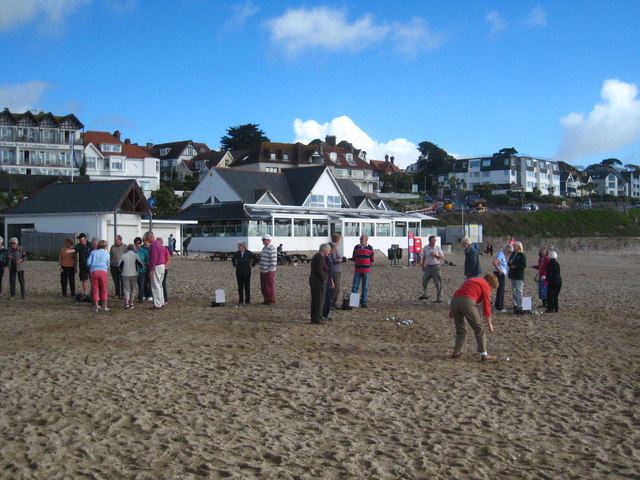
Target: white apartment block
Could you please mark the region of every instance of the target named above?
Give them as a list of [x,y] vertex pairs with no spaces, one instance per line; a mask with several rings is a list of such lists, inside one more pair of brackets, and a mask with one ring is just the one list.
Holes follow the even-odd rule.
[[55,116],[50,113],[43,112],[35,114],[29,111],[22,113],[11,113],[8,108],[0,112],[0,169],[16,174],[51,175],[71,176],[81,163],[83,146],[80,135],[84,125],[72,114],[64,116]]
[[439,185],[449,184],[449,178],[454,177],[464,181],[466,185],[465,190],[472,190],[477,186],[488,183],[493,185],[493,194],[505,193],[509,190],[517,189],[526,192],[533,192],[537,187],[544,195],[551,194],[560,197],[560,170],[557,162],[518,154],[495,154],[491,157],[481,157],[461,158],[455,160],[453,171],[439,175],[435,178]]
[[83,134],[84,150],[84,157],[87,169],[86,174],[94,181],[132,179],[136,180],[146,197],[150,197],[152,191],[159,189],[160,181],[160,160],[152,155],[136,144],[131,144],[129,140],[121,141],[119,131],[112,134],[108,132],[90,131]]

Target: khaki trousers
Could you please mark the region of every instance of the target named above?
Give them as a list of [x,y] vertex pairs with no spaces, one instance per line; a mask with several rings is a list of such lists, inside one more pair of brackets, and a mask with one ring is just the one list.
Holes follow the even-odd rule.
[[451,298],[450,308],[453,314],[456,331],[456,338],[454,352],[459,353],[463,351],[466,341],[467,332],[466,325],[467,321],[475,333],[477,344],[477,349],[478,353],[486,352],[486,335],[484,329],[481,325],[482,320],[477,308],[474,300],[468,297],[460,296],[455,296]]

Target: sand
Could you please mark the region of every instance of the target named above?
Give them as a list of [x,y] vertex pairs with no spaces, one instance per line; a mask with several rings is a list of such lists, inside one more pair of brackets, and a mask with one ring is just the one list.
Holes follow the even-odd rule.
[[[29,261],[27,301],[7,299],[9,280],[5,277],[0,305],[0,479],[198,479],[202,478],[329,479],[602,479],[640,478],[639,340],[639,255],[567,254],[558,253],[564,279],[559,314],[530,315],[496,314],[496,333],[489,336],[489,351],[502,359],[494,363],[479,363],[472,334],[463,359],[450,360],[455,331],[444,306],[420,300],[420,273],[416,267],[397,268],[380,258],[372,274],[369,308],[334,312],[328,325],[309,325],[308,264],[278,268],[276,305],[262,306],[257,271],[252,278],[254,305],[234,309],[235,279],[230,262],[178,257],[170,267],[168,308],[150,312],[147,302],[128,312],[114,301],[111,312],[92,313],[89,306],[60,297],[56,263]],[[446,300],[462,284],[462,255],[448,255],[457,266],[443,267]],[[214,289],[225,288],[230,302],[219,308],[210,307]],[[524,294],[534,294],[534,270],[528,269]],[[386,319],[391,316],[415,322],[400,326]],[[343,275],[345,286],[351,282],[353,266],[349,265]],[[486,269],[491,259],[480,257]]]

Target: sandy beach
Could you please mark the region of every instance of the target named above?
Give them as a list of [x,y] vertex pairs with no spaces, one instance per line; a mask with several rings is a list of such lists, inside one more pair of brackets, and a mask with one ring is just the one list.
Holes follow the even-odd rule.
[[[558,314],[527,315],[495,314],[495,333],[488,338],[489,352],[502,359],[494,363],[479,363],[473,336],[469,334],[466,355],[460,360],[450,359],[455,333],[445,305],[419,300],[421,271],[416,267],[397,268],[380,255],[372,273],[368,309],[332,312],[332,321],[323,325],[309,325],[309,265],[278,267],[276,305],[262,306],[257,269],[252,278],[252,305],[235,309],[237,294],[232,264],[203,258],[177,258],[170,264],[168,308],[152,312],[147,302],[130,311],[113,299],[110,312],[91,313],[90,305],[61,298],[56,262],[28,262],[26,300],[8,298],[8,271],[0,300],[0,478],[13,479],[457,479],[640,479],[640,324],[639,255],[558,253],[564,282]],[[445,302],[462,283],[462,254],[448,255],[457,266],[443,266]],[[225,288],[229,302],[221,308],[210,307],[214,290]],[[528,268],[524,294],[535,297],[534,270]],[[343,293],[351,286],[352,263],[343,274]],[[529,265],[534,263],[538,246],[525,246]],[[387,317],[414,322],[399,326]],[[483,267],[488,271],[491,258],[482,256]],[[513,306],[508,287],[505,305]]]

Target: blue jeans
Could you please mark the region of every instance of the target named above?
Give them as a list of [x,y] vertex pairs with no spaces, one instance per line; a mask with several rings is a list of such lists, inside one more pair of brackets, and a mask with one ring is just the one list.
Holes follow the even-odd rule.
[[361,305],[367,305],[368,282],[369,283],[370,272],[362,273],[358,272],[354,272],[353,282],[352,287],[352,293],[358,293],[359,287],[362,279],[362,292],[360,300]]

